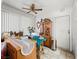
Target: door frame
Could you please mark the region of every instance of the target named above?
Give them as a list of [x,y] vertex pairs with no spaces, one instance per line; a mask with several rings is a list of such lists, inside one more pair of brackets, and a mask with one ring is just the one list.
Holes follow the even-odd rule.
[[[62,15],[64,16],[60,16],[54,17],[54,19],[53,23],[55,24],[56,22],[57,17],[58,18],[65,17],[69,17],[69,33],[70,31],[69,36],[69,49],[71,52],[73,47],[72,46],[73,42],[72,44],[71,33],[71,22],[70,15]],[[54,38],[56,41],[56,34],[55,36],[54,34],[55,38]],[[54,26],[55,29],[55,25]],[[55,30],[54,29],[54,31],[55,31]],[[55,43],[54,42],[54,44],[55,44]]]

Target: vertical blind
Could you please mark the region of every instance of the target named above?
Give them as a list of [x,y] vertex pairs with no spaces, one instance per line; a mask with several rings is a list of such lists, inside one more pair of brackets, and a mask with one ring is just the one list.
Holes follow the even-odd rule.
[[19,31],[19,15],[7,12],[3,11],[1,11],[1,32],[5,32],[14,31]]
[[3,3],[1,7],[1,32],[5,32],[14,31],[12,32],[16,31],[16,32],[20,31],[20,30],[24,32],[24,34],[28,34],[28,27],[30,26],[34,26],[35,24],[35,22],[32,15],[28,15],[23,12],[20,10],[18,10],[18,9],[4,3]]
[[2,9],[1,14],[1,32],[7,32],[14,31],[12,32],[16,31],[16,32],[20,31],[20,30],[24,32],[24,34],[28,34],[29,33],[28,30],[29,25],[30,26],[34,26],[35,22],[33,18],[29,16],[29,17],[24,14],[22,14],[10,11],[9,10],[7,11],[4,10],[4,12]]

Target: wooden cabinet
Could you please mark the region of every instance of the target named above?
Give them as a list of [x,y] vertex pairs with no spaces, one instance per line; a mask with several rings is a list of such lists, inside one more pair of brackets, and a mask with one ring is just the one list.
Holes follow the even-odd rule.
[[11,45],[10,43],[7,43],[7,47],[9,56],[9,59],[18,59],[15,57],[17,57],[16,53],[17,53],[16,49],[12,46]]
[[8,42],[7,45],[8,52],[9,56],[9,59],[36,59],[36,43],[34,41],[34,46],[31,53],[28,55],[23,55],[21,52],[21,47],[18,46],[18,45],[11,41],[12,42]]
[[45,41],[44,44],[44,45],[50,48],[51,48],[52,42],[51,38],[52,40],[52,21],[49,19],[45,18],[42,23],[42,27],[44,35],[47,39],[46,43]]

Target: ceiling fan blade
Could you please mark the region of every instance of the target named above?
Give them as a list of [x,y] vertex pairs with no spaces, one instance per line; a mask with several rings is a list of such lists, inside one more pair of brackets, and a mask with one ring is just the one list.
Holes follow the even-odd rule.
[[25,8],[24,7],[21,9],[31,10],[29,8]]
[[36,15],[38,13],[34,11],[33,11]]
[[35,11],[42,11],[42,9],[35,9]]
[[30,11],[26,12],[28,13],[32,12]]

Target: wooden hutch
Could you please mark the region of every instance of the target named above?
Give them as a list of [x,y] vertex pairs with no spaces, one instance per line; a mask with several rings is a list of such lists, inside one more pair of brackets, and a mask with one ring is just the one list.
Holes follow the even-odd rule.
[[52,42],[53,44],[52,39],[52,21],[50,19],[46,18],[45,19],[41,19],[39,29],[40,27],[40,32],[44,33],[44,36],[48,39],[44,42],[44,46],[46,46],[50,48],[51,48]]

